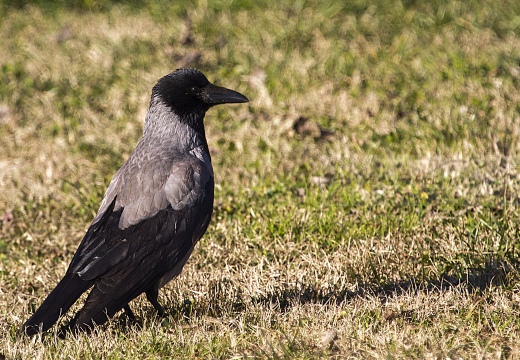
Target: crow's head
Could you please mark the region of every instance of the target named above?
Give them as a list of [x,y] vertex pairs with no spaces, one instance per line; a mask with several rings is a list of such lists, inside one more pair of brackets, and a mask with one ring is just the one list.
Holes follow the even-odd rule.
[[154,87],[152,93],[152,98],[157,95],[162,102],[181,118],[204,116],[204,113],[211,107],[215,105],[227,103],[239,103],[248,102],[248,99],[243,95],[235,91],[225,88],[216,86],[210,83],[203,73],[195,69],[187,68],[181,68],[161,78]]

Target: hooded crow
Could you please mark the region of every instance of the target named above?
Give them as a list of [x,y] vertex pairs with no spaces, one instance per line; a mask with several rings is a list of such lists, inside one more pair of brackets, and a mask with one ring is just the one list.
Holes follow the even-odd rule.
[[75,302],[86,291],[91,289],[84,305],[66,327],[73,331],[89,331],[96,325],[102,324],[123,308],[131,319],[135,317],[127,304],[143,292],[161,316],[165,311],[158,301],[158,290],[180,273],[198,241],[206,231],[212,215],[214,195],[214,176],[203,122],[206,111],[212,106],[227,103],[243,103],[249,100],[238,92],[213,85],[199,70],[184,68],[175,71],[161,78],[153,88],[142,138],[129,158],[117,172],[108,187],[99,210],[76,252],[64,277],[37,310],[24,324],[22,330],[27,336],[48,330]]

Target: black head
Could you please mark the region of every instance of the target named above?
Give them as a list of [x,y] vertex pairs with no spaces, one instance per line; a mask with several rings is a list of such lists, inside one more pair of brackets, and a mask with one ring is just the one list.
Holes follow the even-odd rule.
[[161,78],[154,87],[152,93],[152,97],[159,96],[163,103],[168,107],[183,120],[191,122],[195,120],[201,121],[206,111],[211,107],[218,104],[231,103],[239,103],[248,102],[247,98],[238,92],[211,84],[205,76],[199,70],[188,68],[181,68]]

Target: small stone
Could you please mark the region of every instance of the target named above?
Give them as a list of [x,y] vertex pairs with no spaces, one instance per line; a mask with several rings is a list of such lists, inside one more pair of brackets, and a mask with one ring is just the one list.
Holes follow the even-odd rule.
[[327,348],[331,349],[334,345],[334,343],[338,338],[338,336],[337,331],[333,330],[329,330],[324,333],[323,334],[320,341],[320,344],[319,344],[321,348]]

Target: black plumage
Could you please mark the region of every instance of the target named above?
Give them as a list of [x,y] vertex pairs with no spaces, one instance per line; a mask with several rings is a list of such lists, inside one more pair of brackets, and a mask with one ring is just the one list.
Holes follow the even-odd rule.
[[165,312],[158,300],[158,290],[181,272],[195,245],[205,232],[211,219],[214,195],[214,181],[210,155],[206,139],[203,120],[206,112],[210,107],[218,104],[248,102],[247,98],[237,92],[210,84],[202,73],[194,69],[180,69],[160,79],[153,89],[142,138],[130,157],[115,175],[107,190],[99,210],[72,260],[64,277],[36,311],[23,326],[23,332],[30,335],[49,329],[74,303],[85,291],[92,288],[83,307],[67,326],[73,331],[88,331],[95,325],[101,325],[120,310],[125,309],[130,318],[134,316],[128,304],[143,292],[161,316]]

